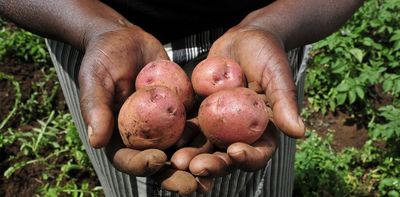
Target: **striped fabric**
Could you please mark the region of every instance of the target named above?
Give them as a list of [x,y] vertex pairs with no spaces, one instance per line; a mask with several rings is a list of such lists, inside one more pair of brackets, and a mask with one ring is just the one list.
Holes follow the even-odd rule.
[[[78,82],[78,73],[83,54],[77,50],[66,44],[52,40],[46,40],[46,42],[70,111],[72,115],[81,139],[92,163],[106,195],[110,197],[146,197],[169,196],[176,197],[179,195],[162,189],[150,179],[140,177],[136,177],[117,171],[107,159],[103,149],[92,149],[88,143],[87,134],[87,126],[84,122],[80,112]],[[193,197],[201,196],[214,197],[249,197],[280,196],[292,196],[293,187],[294,171],[295,140],[284,135],[279,132],[279,146],[275,154],[266,167],[256,172],[245,172],[237,170],[227,176],[216,179],[213,191],[206,194],[192,194]],[[206,56],[207,52],[211,45],[224,32],[221,28],[215,30],[199,33],[177,41],[165,45],[166,50],[172,60],[183,66],[186,71],[190,72],[190,65],[195,65]],[[303,91],[306,63],[305,65],[306,56],[303,49],[296,49],[288,53],[290,64],[297,87],[298,103],[300,108],[303,98]]]

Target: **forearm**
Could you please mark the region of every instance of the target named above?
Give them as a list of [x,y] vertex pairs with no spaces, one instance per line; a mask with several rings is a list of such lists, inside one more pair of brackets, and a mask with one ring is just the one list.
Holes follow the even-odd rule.
[[327,36],[335,31],[349,19],[352,15],[362,4],[364,0],[299,0],[295,1],[291,0],[278,0],[271,4],[248,15],[241,23],[241,25],[250,25],[267,30],[273,33],[282,40],[286,50],[317,41]]
[[97,0],[49,0],[45,1],[41,0],[25,0],[21,1],[7,0],[0,0],[0,14],[15,23],[21,27],[33,32],[42,36],[60,40],[68,43],[81,50],[84,50],[86,44],[90,38],[97,34],[117,28],[128,25],[128,22],[124,18],[111,8]]

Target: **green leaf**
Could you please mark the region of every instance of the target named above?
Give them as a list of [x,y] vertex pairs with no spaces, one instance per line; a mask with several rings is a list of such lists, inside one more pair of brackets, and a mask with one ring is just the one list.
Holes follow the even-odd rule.
[[356,86],[355,90],[357,94],[360,99],[364,99],[365,93],[362,88],[361,86]]
[[345,102],[347,95],[346,93],[340,93],[336,96],[337,104],[340,105],[341,105]]
[[393,36],[391,36],[390,41],[395,41],[400,40],[400,30],[397,30],[395,31]]
[[365,37],[362,42],[365,46],[371,46],[375,43],[374,40],[369,37]]
[[337,86],[336,89],[338,92],[346,92],[350,89],[350,85],[346,82],[343,82]]
[[364,53],[361,49],[357,48],[352,48],[354,49],[350,49],[350,53],[357,59],[357,61],[361,63],[363,58],[365,54]]
[[350,104],[353,104],[355,102],[356,98],[356,91],[353,89],[348,92],[349,100]]
[[340,74],[344,72],[345,70],[346,72],[346,66],[343,65],[343,66],[332,67],[332,73]]
[[400,49],[400,40],[398,40],[394,43],[393,48],[393,50],[396,51]]
[[395,191],[396,190],[392,190],[388,192],[388,196],[391,197],[399,197],[400,196],[399,192]]
[[392,89],[393,85],[393,81],[389,79],[386,79],[383,83],[383,90],[386,92],[388,92]]
[[4,177],[8,178],[6,179],[10,178],[13,173],[20,169],[24,167],[28,164],[27,161],[23,161],[18,163],[17,163],[10,167],[5,171],[3,175],[4,175]]

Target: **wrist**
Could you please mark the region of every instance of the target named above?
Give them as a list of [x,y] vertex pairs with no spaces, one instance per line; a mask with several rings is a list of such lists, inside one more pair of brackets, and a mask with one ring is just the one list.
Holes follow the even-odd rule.
[[120,18],[115,18],[111,20],[109,19],[100,18],[91,22],[87,26],[87,27],[83,33],[80,40],[81,40],[80,45],[82,50],[84,51],[91,43],[96,42],[97,39],[103,35],[109,32],[117,32],[122,30],[131,31],[133,36],[134,34],[135,36],[135,32],[142,31],[141,28],[131,23],[123,17],[118,17]]
[[288,32],[284,30],[287,28],[279,26],[283,23],[278,18],[273,15],[268,13],[265,8],[263,9],[257,10],[252,12],[243,19],[237,26],[237,27],[245,29],[261,31],[273,37],[280,45],[284,50],[287,50],[288,48],[286,44]]
[[275,26],[262,26],[256,23],[240,23],[240,24],[232,28],[231,30],[246,31],[254,31],[262,33],[264,36],[269,38],[275,40],[278,45],[284,50],[286,50],[285,43],[285,36],[278,31],[276,30]]

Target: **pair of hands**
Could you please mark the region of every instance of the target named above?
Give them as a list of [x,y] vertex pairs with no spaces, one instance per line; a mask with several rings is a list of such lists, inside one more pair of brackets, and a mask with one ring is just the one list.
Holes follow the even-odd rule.
[[[127,148],[123,145],[116,127],[116,119],[119,109],[123,103],[134,91],[134,81],[139,71],[145,64],[158,59],[169,59],[162,45],[156,38],[136,26],[128,26],[94,36],[87,43],[79,75],[81,109],[83,117],[88,126],[89,143],[95,148],[106,147],[106,152],[115,167],[121,171],[138,176],[151,176],[166,189],[187,195],[196,190],[200,192],[206,192],[212,190],[213,178],[225,175],[234,169],[253,171],[263,168],[276,149],[277,141],[274,124],[287,135],[298,138],[304,135],[304,125],[298,115],[295,88],[285,50],[281,40],[272,33],[253,26],[237,26],[232,28],[211,45],[209,56],[223,56],[235,60],[242,66],[250,87],[260,93],[265,93],[268,104],[272,109],[274,125],[270,124],[262,137],[252,145],[241,143],[232,144],[225,152],[218,151],[201,135],[196,126],[196,120],[192,120],[188,125],[186,133],[171,152],[172,158],[170,163],[166,153],[162,151],[150,150],[139,151]],[[197,154],[185,154],[193,151]],[[173,154],[178,150],[181,154]]]

